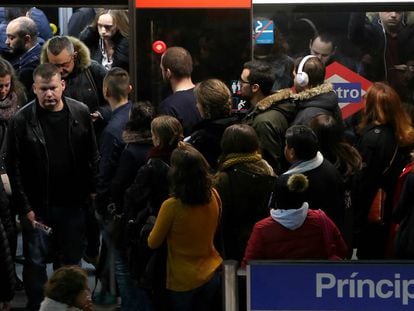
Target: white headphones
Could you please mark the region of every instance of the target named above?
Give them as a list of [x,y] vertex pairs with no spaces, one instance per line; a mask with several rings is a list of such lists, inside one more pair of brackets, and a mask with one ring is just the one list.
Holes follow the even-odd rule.
[[307,86],[309,82],[309,78],[307,73],[303,71],[303,69],[307,61],[311,58],[317,57],[314,55],[306,55],[301,61],[298,66],[297,72],[295,78],[295,83],[300,86],[303,87]]

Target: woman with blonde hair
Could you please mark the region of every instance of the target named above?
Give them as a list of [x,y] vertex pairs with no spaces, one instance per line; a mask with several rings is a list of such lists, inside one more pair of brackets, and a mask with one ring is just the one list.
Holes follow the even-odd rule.
[[[385,83],[378,82],[373,84],[366,94],[366,102],[358,128],[359,135],[356,146],[362,158],[362,168],[356,175],[353,181],[352,200],[355,211],[355,218],[354,227],[356,246],[358,250],[357,255],[359,259],[384,259],[386,255],[386,250],[392,211],[392,206],[396,181],[405,165],[410,161],[410,151],[414,146],[414,130],[409,117],[403,108],[399,97],[395,90]],[[384,190],[386,196],[382,220],[376,222],[370,221],[368,217],[371,205],[379,188]]]
[[129,71],[129,44],[128,40],[129,36],[129,20],[127,10],[99,9],[91,25],[84,29],[80,35],[79,39],[86,44],[90,50],[91,58],[99,62],[108,70],[114,67],[120,67],[128,71]]
[[[172,152],[183,138],[183,129],[180,122],[175,117],[164,115],[153,119],[151,123],[151,131],[153,146],[148,152],[146,164],[140,167],[131,186],[126,191],[124,197],[124,216],[127,223],[124,242],[130,276],[138,287],[134,294],[130,295],[130,300],[137,304],[141,310],[164,310],[165,298],[165,261],[165,245],[155,252],[148,249],[147,240],[149,229],[145,229],[147,220],[156,216],[163,202],[169,195],[169,189],[168,174],[170,166]],[[135,310],[138,308],[133,306],[130,310]]]
[[179,143],[177,148],[173,152],[171,158],[171,168],[169,172],[170,181],[171,197],[162,204],[153,229],[148,237],[148,244],[150,248],[157,248],[166,241],[168,249],[167,262],[167,273],[166,286],[170,300],[171,310],[175,311],[206,310],[217,310],[217,304],[220,291],[220,277],[219,270],[222,260],[213,243],[220,216],[221,203],[218,193],[213,187],[212,180],[209,174],[209,166],[202,154],[189,144]]

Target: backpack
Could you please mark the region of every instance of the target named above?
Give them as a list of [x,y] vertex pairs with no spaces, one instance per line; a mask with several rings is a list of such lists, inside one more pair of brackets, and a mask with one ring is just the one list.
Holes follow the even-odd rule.
[[[169,193],[158,193],[154,186],[160,189],[160,185],[156,186],[156,182],[164,178],[166,183],[169,165],[163,161],[158,159],[150,159],[144,167],[140,169],[144,170],[150,168],[152,172],[147,181],[149,183],[145,185],[145,196],[140,201],[144,208],[140,209],[135,215],[133,211],[127,211],[124,217],[125,229],[124,240],[126,260],[131,276],[137,283],[140,287],[151,290],[165,284],[165,280],[166,242],[159,248],[154,250],[148,247],[148,237],[154,226],[155,222],[160,206],[159,199],[166,199]],[[132,191],[130,195],[135,195]],[[150,166],[154,167],[153,171]],[[138,171],[137,176],[140,176]]]

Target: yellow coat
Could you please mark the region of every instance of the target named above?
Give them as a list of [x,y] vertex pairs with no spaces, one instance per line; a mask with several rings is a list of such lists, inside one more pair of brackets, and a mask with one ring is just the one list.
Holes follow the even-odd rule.
[[179,199],[173,197],[166,200],[162,205],[153,229],[150,234],[148,240],[148,244],[150,248],[156,248],[160,246],[165,239],[167,239],[168,248],[167,265],[167,278],[166,285],[167,289],[175,291],[188,291],[201,286],[210,280],[214,273],[221,264],[222,259],[214,246],[213,242],[220,215],[221,201],[216,190],[213,188],[211,201],[207,204],[202,205],[188,206],[184,205]]

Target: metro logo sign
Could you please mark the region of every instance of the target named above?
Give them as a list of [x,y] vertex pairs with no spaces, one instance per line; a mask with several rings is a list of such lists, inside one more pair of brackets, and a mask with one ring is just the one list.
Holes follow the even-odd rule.
[[337,62],[335,62],[326,67],[326,75],[325,77],[326,81],[332,83],[334,89],[338,96],[339,103],[342,113],[343,119],[345,119],[359,111],[363,108],[363,97],[372,84],[373,83],[359,75]]
[[164,9],[173,8],[247,8],[251,8],[252,4],[251,0],[135,0],[136,8],[142,9],[143,8],[166,8]]

